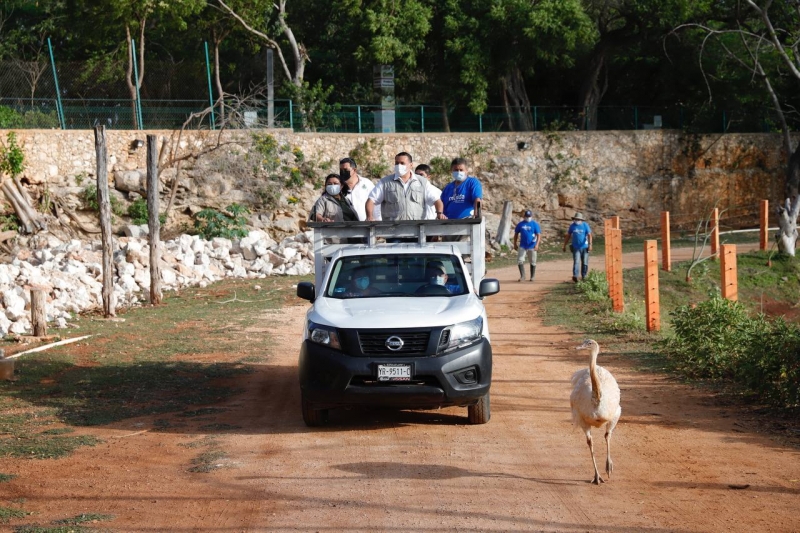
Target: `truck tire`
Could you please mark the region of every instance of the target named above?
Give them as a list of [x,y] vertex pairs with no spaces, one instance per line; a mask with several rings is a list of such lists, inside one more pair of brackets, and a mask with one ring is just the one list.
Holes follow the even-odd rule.
[[488,422],[491,416],[490,403],[490,395],[487,391],[487,394],[478,400],[478,402],[474,405],[468,406],[468,422],[471,424],[484,424]]
[[306,399],[304,394],[301,391],[301,400],[302,416],[305,424],[309,427],[318,427],[324,425],[328,419],[328,409],[315,409],[311,403]]

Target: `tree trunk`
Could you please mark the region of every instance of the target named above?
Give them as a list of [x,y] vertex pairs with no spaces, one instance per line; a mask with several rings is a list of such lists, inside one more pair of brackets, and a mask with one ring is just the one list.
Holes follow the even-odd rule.
[[608,88],[607,70],[601,86],[600,78],[605,68],[607,49],[605,45],[600,45],[593,55],[590,62],[581,90],[580,97],[580,105],[584,108],[585,114],[582,129],[591,130],[597,130],[597,112],[598,106]]
[[787,197],[797,197],[800,193],[800,141],[789,159],[787,168],[786,187]]
[[103,282],[102,295],[104,315],[107,318],[115,316],[115,306],[113,290],[113,279],[111,211],[108,186],[107,165],[107,152],[104,125],[97,125],[95,129],[95,133],[97,188],[97,199],[100,211],[100,221],[102,248],[102,274]]
[[139,123],[137,111],[137,99],[138,101],[137,87],[141,87],[144,75],[144,48],[145,50],[144,38],[146,18],[140,21],[139,46],[139,51],[137,68],[138,72],[138,78],[134,80],[134,72],[133,68],[134,60],[134,55],[138,52],[132,47],[130,26],[126,25],[126,33],[128,52],[128,63],[126,73],[126,82],[131,98],[132,105],[133,129],[138,129],[142,126]]
[[448,112],[448,106],[447,102],[443,98],[442,103],[442,113],[443,131],[447,133],[451,132],[450,127]]
[[521,131],[531,131],[534,129],[531,114],[531,108],[525,85],[521,70],[515,67],[503,80],[504,90],[511,102],[511,106],[518,114],[518,119],[515,123],[513,129]]
[[795,196],[793,203],[788,197],[785,201],[785,205],[778,208],[779,221],[778,247],[781,252],[793,257],[795,256],[795,249],[798,236],[797,225],[798,214],[800,214],[800,196]]
[[150,304],[155,305],[160,304],[162,300],[160,262],[161,258],[160,249],[159,193],[159,184],[157,157],[157,137],[153,135],[147,135],[147,198],[150,257],[149,269],[150,273]]
[[217,104],[219,107],[220,125],[224,128],[225,121],[224,91],[221,83],[219,53],[219,48],[221,43],[225,36],[223,34],[219,39],[215,38],[214,41],[214,57],[215,83],[218,94]]

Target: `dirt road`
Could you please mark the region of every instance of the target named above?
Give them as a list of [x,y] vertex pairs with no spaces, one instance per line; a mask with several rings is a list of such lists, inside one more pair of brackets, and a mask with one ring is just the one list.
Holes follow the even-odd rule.
[[[586,364],[587,352],[575,352],[577,334],[541,325],[539,303],[542,291],[569,278],[566,262],[540,263],[536,283],[516,283],[516,267],[492,273],[502,281],[502,293],[488,299],[494,354],[491,422],[481,426],[465,425],[466,408],[430,412],[333,412],[330,427],[310,431],[301,420],[295,362],[305,307],[297,306],[264,316],[264,329],[274,338],[273,357],[242,382],[243,392],[207,416],[159,427],[148,417],[93,430],[105,443],[59,460],[6,462],[0,470],[19,475],[12,483],[0,485],[3,500],[24,498],[24,507],[35,514],[18,523],[43,523],[81,513],[106,513],[117,518],[97,526],[120,531],[532,531],[800,531],[800,451],[777,444],[737,418],[737,408],[717,406],[706,394],[659,375],[636,372],[626,360],[613,353],[601,353],[600,364],[612,370],[621,386],[623,414],[613,441],[615,469],[612,481],[598,487],[587,483],[593,474],[585,440],[569,421],[569,377]],[[193,460],[213,470],[206,473],[189,472]],[[606,453],[601,434],[596,432],[596,451]]]

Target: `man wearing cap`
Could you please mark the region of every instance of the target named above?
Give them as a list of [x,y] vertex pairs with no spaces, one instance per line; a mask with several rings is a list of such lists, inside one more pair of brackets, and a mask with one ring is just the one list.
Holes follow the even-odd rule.
[[533,219],[531,210],[526,210],[524,214],[524,220],[518,223],[515,229],[514,243],[514,247],[518,252],[518,266],[520,274],[519,282],[524,281],[525,277],[524,262],[527,254],[530,265],[530,281],[533,283],[536,269],[537,255],[540,239],[541,230],[539,224]]
[[592,234],[589,226],[581,212],[576,212],[569,227],[568,232],[563,245],[563,251],[566,251],[567,244],[570,243],[570,248],[573,255],[573,274],[572,278],[573,282],[578,282],[579,266],[580,270],[581,279],[585,279],[588,272],[589,262],[589,253],[592,249]]

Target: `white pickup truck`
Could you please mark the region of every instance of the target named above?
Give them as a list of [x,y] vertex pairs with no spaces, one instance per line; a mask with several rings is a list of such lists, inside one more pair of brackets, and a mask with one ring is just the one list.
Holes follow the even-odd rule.
[[482,299],[500,291],[497,279],[484,279],[485,227],[482,219],[433,221],[314,223],[315,283],[299,282],[296,295],[313,303],[307,313],[299,362],[303,420],[310,427],[326,423],[330,408],[357,406],[385,406],[406,409],[433,409],[445,406],[467,406],[469,423],[482,424],[489,421],[492,354],[487,316]]

